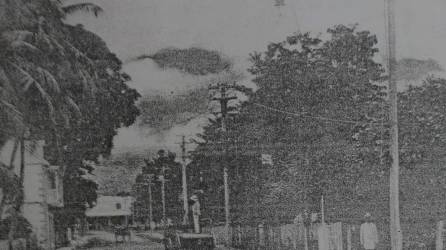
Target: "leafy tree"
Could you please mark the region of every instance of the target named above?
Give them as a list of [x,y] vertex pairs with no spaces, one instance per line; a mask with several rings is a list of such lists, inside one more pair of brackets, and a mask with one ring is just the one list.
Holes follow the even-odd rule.
[[[237,191],[242,190],[242,197],[257,197],[250,205],[260,207],[264,211],[274,205],[269,214],[263,214],[263,219],[281,213],[290,215],[302,204],[316,208],[321,194],[329,192],[336,192],[340,194],[353,191],[357,177],[365,173],[372,162],[379,162],[381,132],[374,124],[384,119],[386,107],[383,103],[385,95],[384,88],[377,84],[382,78],[383,68],[372,59],[378,51],[375,46],[378,39],[367,31],[357,31],[355,27],[348,27],[340,25],[328,30],[331,38],[326,41],[313,37],[309,33],[290,36],[283,42],[270,44],[265,53],[255,53],[251,55],[252,66],[249,71],[255,76],[254,81],[258,88],[241,107],[239,113],[230,123],[228,142],[233,163],[226,163],[235,167],[231,172],[234,187],[231,199],[238,200]],[[216,126],[211,123],[204,133],[207,148],[222,141],[217,138]],[[259,156],[263,153],[273,154],[274,166],[259,168]],[[253,195],[248,187],[256,181],[269,190],[257,190]],[[260,169],[259,176],[249,177],[249,173],[255,173]],[[246,176],[247,179],[235,178],[236,175]],[[204,166],[212,165],[207,161]],[[221,147],[217,154],[223,151]],[[257,203],[264,200],[264,204]]]
[[[112,139],[118,128],[132,124],[139,112],[134,103],[140,95],[124,83],[131,78],[121,71],[121,61],[109,51],[105,43],[98,37],[92,33],[84,30],[82,26],[71,26],[61,21],[66,15],[77,10],[89,10],[96,14],[100,12],[100,8],[92,4],[62,5],[61,1],[41,0],[31,1],[1,1],[3,7],[0,11],[0,55],[0,113],[1,123],[8,125],[0,129],[0,145],[10,138],[17,141],[43,139],[47,142],[46,157],[51,163],[67,167],[65,195],[68,212],[71,204],[81,204],[85,210],[85,203],[91,203],[95,198],[95,184],[82,178],[82,161],[96,159],[98,155],[108,155],[112,147]],[[88,187],[88,191],[81,193],[77,191],[80,186]],[[23,182],[23,162],[20,177]]]
[[166,214],[167,218],[171,218],[177,221],[181,221],[182,209],[182,187],[181,164],[176,161],[176,155],[171,152],[167,152],[159,149],[158,156],[150,161],[146,159],[146,166],[143,168],[142,173],[137,176],[135,180],[134,190],[136,197],[136,209],[141,211],[142,214],[140,219],[146,220],[148,215],[149,202],[148,189],[149,179],[151,175],[152,187],[151,185],[153,214],[155,220],[160,220],[162,217],[162,197],[161,184],[162,178],[165,178],[165,188]]
[[410,86],[407,90],[399,94],[399,106],[400,140],[401,164],[406,167],[411,168],[419,164],[427,159],[441,158],[446,147],[445,127],[446,119],[446,103],[444,99],[446,92],[446,79],[428,77],[421,86],[417,87]]

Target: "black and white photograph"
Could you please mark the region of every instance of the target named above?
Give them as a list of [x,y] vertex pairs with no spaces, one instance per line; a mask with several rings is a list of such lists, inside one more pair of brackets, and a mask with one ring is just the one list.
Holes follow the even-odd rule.
[[0,250],[446,250],[446,0],[0,0]]

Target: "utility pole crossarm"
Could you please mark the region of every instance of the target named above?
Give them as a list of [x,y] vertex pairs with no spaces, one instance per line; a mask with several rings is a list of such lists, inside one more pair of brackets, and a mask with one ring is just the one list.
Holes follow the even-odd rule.
[[[238,98],[235,96],[227,96],[227,88],[237,88],[237,85],[235,83],[231,84],[220,84],[220,83],[215,86],[211,86],[210,89],[218,89],[220,92],[220,97],[211,98],[215,101],[219,101],[220,105],[221,121],[221,128],[225,135],[225,139],[223,142],[227,147],[227,140],[226,142],[227,134],[227,130],[226,119],[228,112],[228,102]],[[225,211],[225,232],[226,244],[230,246],[230,209],[229,182],[228,177],[229,179],[228,168],[226,162],[222,160],[223,168],[224,191]],[[226,155],[228,150],[226,148],[224,154]]]

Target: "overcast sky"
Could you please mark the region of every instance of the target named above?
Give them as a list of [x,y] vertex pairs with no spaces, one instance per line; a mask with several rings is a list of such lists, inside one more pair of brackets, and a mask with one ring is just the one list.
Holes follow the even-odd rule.
[[[124,61],[141,54],[154,53],[158,50],[167,47],[187,48],[193,46],[219,51],[230,58],[239,70],[246,71],[248,53],[255,51],[263,51],[269,42],[282,40],[288,35],[297,31],[309,31],[317,34],[336,24],[351,24],[358,23],[360,29],[367,29],[378,35],[380,41],[384,41],[384,0],[285,0],[286,6],[279,8],[274,6],[274,0],[90,0],[100,5],[106,11],[96,18],[83,14],[78,14],[69,18],[69,22],[82,23],[89,29],[100,35],[114,52]],[[414,57],[420,59],[432,58],[446,66],[446,14],[446,0],[397,0],[397,57]],[[134,81],[129,84],[143,93],[155,90],[178,91],[202,81],[199,77],[188,76],[172,70],[162,72],[149,60],[125,65],[125,69],[132,77]],[[135,128],[121,130],[115,141],[117,148],[133,145],[152,145],[157,142],[169,145],[178,140],[176,135],[186,132],[195,132],[190,129],[201,123],[196,121],[192,124],[169,132],[167,137],[159,136],[158,140],[141,136]]]

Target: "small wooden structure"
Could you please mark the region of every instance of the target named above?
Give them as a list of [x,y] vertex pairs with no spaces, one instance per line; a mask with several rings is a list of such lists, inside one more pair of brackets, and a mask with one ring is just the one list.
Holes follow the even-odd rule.
[[204,250],[211,250],[215,249],[215,239],[213,235],[209,234],[199,233],[201,234],[184,232],[180,230],[173,228],[169,228],[165,230],[164,237],[164,245],[166,250],[193,250],[197,249]]
[[110,229],[114,230],[116,226],[122,226],[127,227],[131,222],[133,215],[133,197],[107,196],[99,196],[97,200],[97,204],[93,208],[87,209],[86,214],[88,222],[94,230],[103,230]]
[[126,240],[126,236],[128,239],[128,241],[131,241],[131,232],[129,227],[127,226],[117,226],[116,228],[115,226],[114,232],[115,242],[118,242],[119,237],[123,238],[122,239],[122,242],[125,242]]

